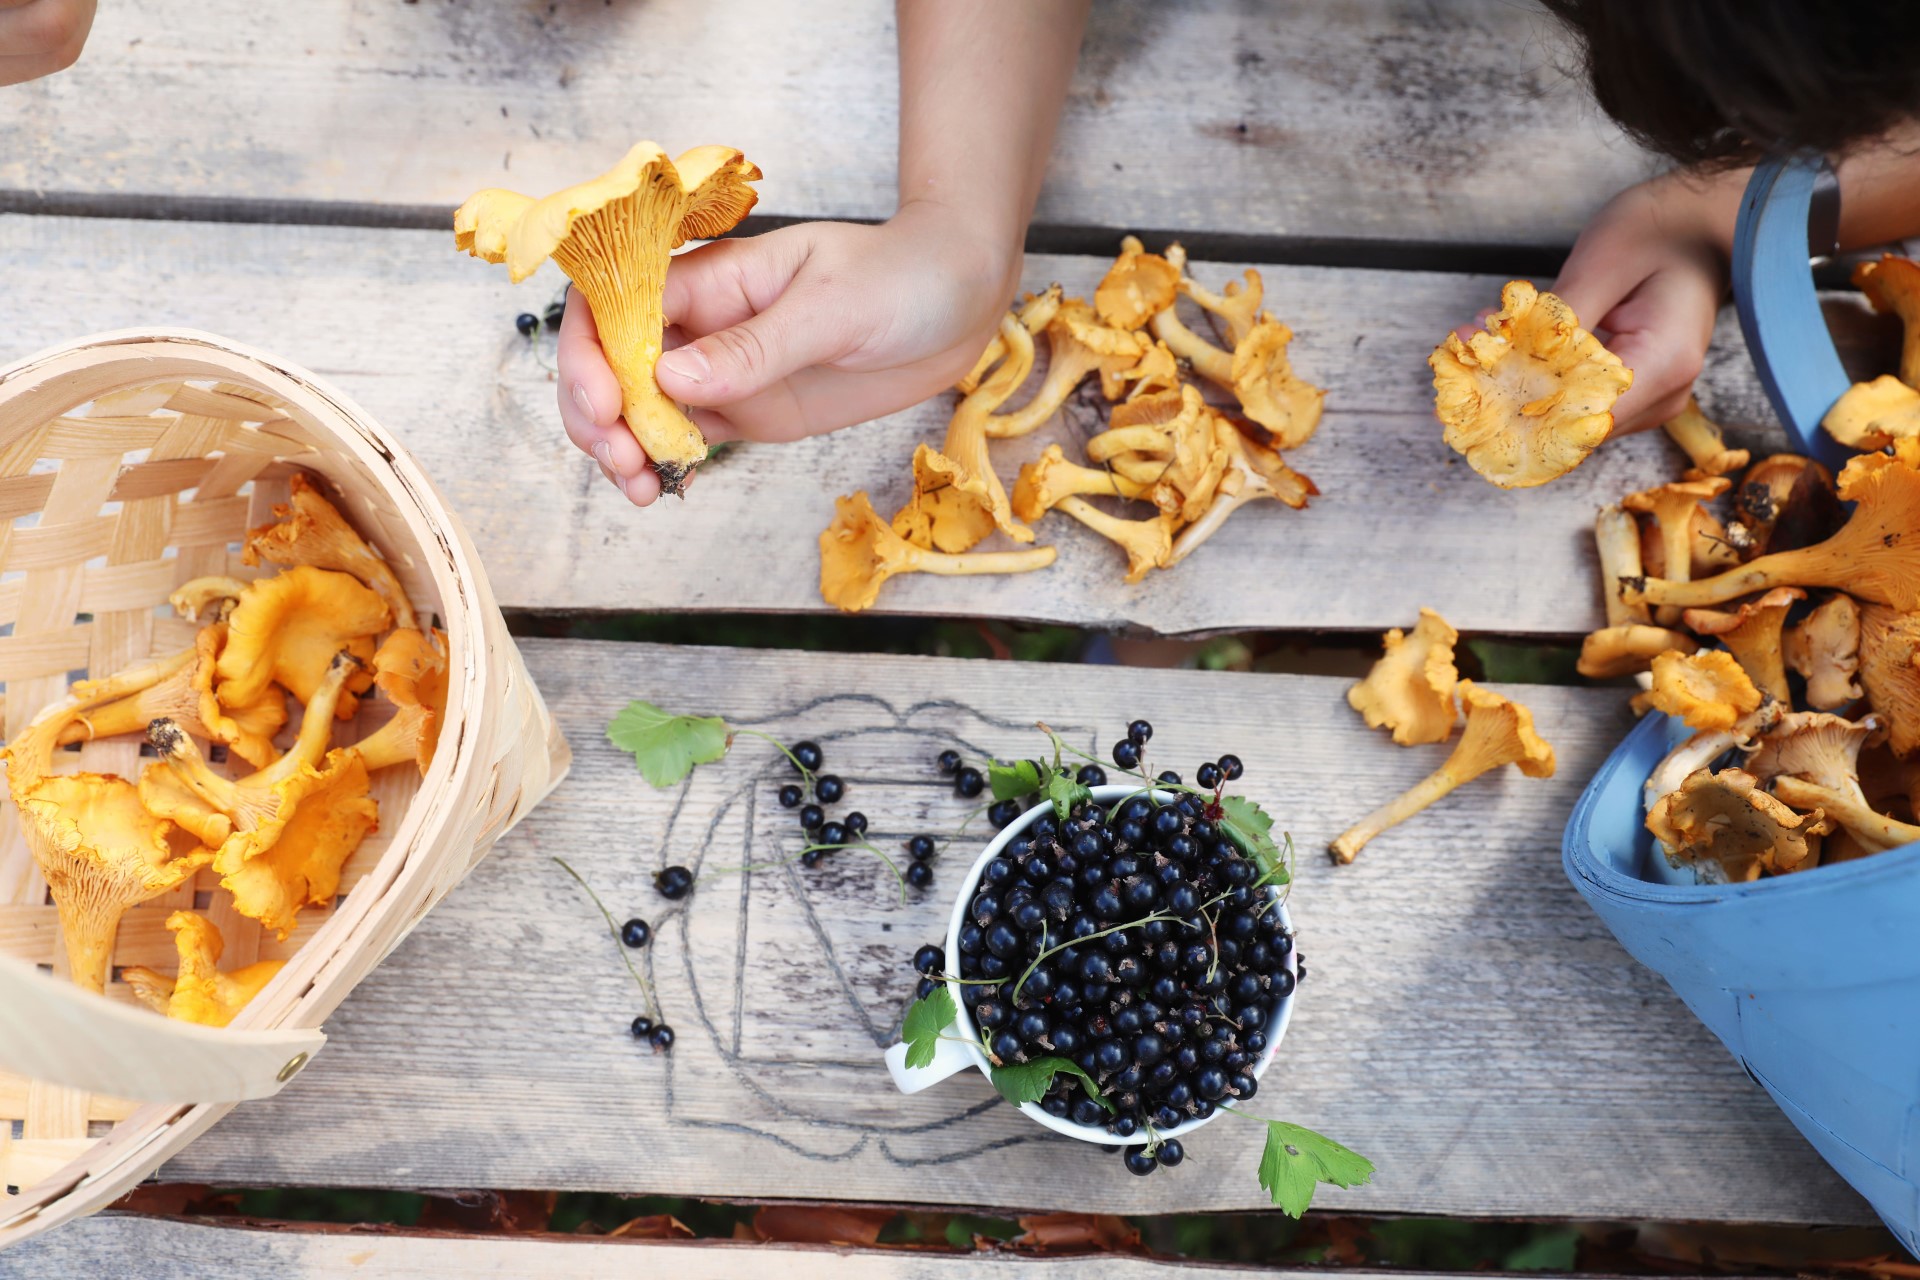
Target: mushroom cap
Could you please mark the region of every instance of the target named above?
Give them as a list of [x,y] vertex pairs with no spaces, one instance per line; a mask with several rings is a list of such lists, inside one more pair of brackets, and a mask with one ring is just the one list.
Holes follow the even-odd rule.
[[1384,635],[1385,651],[1362,680],[1349,687],[1346,699],[1370,727],[1390,729],[1393,741],[1401,746],[1442,742],[1450,738],[1459,715],[1454,695],[1459,676],[1453,655],[1458,632],[1433,609],[1421,607],[1420,618],[1410,634],[1394,627]]
[[720,146],[696,147],[671,160],[656,143],[638,142],[606,173],[539,199],[500,189],[481,190],[455,212],[456,247],[492,263],[506,263],[514,283],[527,278],[566,241],[576,221],[622,199],[653,194],[666,198],[653,206],[673,209],[674,215],[666,230],[671,250],[691,239],[714,238],[735,226],[757,202],[757,194],[748,184],[761,178],[761,172],[736,149]]
[[1888,744],[1893,753],[1904,760],[1920,747],[1920,614],[1906,613],[1881,604],[1865,603],[1859,608],[1858,679],[1875,714],[1886,725],[1889,735]]
[[1120,330],[1140,330],[1158,312],[1174,304],[1180,273],[1165,257],[1144,252],[1142,242],[1129,235],[1122,240],[1122,252],[1096,288],[1093,305],[1104,324]]
[[1761,692],[1783,703],[1789,701],[1783,649],[1783,632],[1787,614],[1807,593],[1792,587],[1774,587],[1760,597],[1746,601],[1734,612],[1698,608],[1684,610],[1681,619],[1695,634],[1719,638]]
[[[1155,340],[1136,364],[1116,376],[1116,384],[1121,387],[1129,400],[1176,390],[1181,383],[1177,358],[1164,342]],[[1103,390],[1107,391],[1108,399],[1118,399],[1120,393],[1107,387],[1106,380],[1103,375]]]
[[1673,866],[1689,865],[1733,884],[1757,879],[1763,871],[1784,871],[1798,866],[1817,852],[1807,839],[1827,830],[1818,813],[1805,818],[1759,788],[1757,778],[1741,769],[1726,769],[1717,774],[1702,768],[1686,778],[1679,788],[1662,797],[1647,815],[1646,827],[1659,840]]
[[[303,703],[309,702],[323,682],[336,654],[346,648],[364,665],[374,656],[374,637],[391,625],[391,612],[385,600],[350,574],[302,565],[250,583],[227,620],[227,636],[216,663],[218,703],[229,708],[252,707],[261,702],[270,684],[280,684]],[[361,668],[350,676],[335,713],[338,719],[350,719],[357,709],[357,694],[371,686],[372,673]]]
[[179,616],[189,621],[200,621],[205,613],[210,621],[223,621],[244,593],[248,582],[238,578],[221,575],[209,575],[190,580],[170,594],[169,603]]
[[1584,638],[1577,666],[1578,673],[1592,679],[1608,679],[1649,670],[1653,659],[1660,654],[1671,651],[1688,655],[1698,651],[1698,643],[1683,632],[1648,624],[1622,623],[1594,631]]
[[416,627],[413,607],[392,568],[359,535],[301,471],[293,473],[290,503],[274,505],[275,522],[252,529],[243,550],[243,562],[253,567],[266,560],[281,566],[307,565],[349,573],[383,598],[392,612],[395,626],[408,629]]
[[1776,453],[1756,463],[1746,471],[1733,495],[1737,516],[1750,532],[1754,553],[1807,545],[1830,536],[1844,519],[1835,490],[1833,475],[1823,464],[1799,455]]
[[1126,498],[1139,498],[1146,494],[1148,488],[1111,471],[1087,467],[1068,461],[1061,446],[1054,444],[1045,449],[1040,458],[1023,466],[1011,495],[1013,513],[1022,520],[1036,521],[1064,497],[1079,495],[1108,495]]
[[1920,392],[1892,375],[1881,375],[1866,382],[1853,384],[1833,405],[1822,420],[1822,426],[1840,443],[1859,450],[1875,450],[1885,448],[1895,440],[1920,437]]
[[851,613],[871,607],[886,579],[906,564],[911,545],[878,517],[864,491],[836,499],[835,518],[819,537],[821,557],[821,593],[826,602]]
[[1461,738],[1443,767],[1461,782],[1508,763],[1516,764],[1525,776],[1537,778],[1553,777],[1556,766],[1554,749],[1536,734],[1530,709],[1468,680],[1460,680],[1455,688],[1466,716]]
[[1904,323],[1903,347],[1900,365],[1900,379],[1910,385],[1920,385],[1920,263],[1887,252],[1879,260],[1857,264],[1852,273],[1852,283],[1861,288],[1876,311],[1897,314]]
[[447,701],[448,659],[445,634],[437,629],[429,633],[401,628],[388,635],[373,658],[374,682],[396,707],[395,715],[368,737],[353,745],[370,771],[411,760],[423,776],[431,765]]
[[1248,417],[1270,431],[1280,449],[1295,448],[1307,442],[1318,425],[1326,392],[1294,375],[1286,351],[1293,335],[1288,325],[1264,319],[1253,326],[1233,352],[1231,371],[1235,394]]
[[1436,394],[1436,413],[1445,427],[1445,439],[1483,476],[1504,489],[1544,484],[1579,465],[1606,437],[1614,424],[1610,407],[1632,383],[1632,372],[1583,328],[1564,301],[1523,281],[1512,281],[1502,291],[1502,309],[1487,319],[1485,331],[1464,342],[1454,333],[1429,357]]
[[224,950],[224,939],[215,925],[195,912],[177,911],[168,916],[166,927],[174,934],[178,963],[176,975],[169,980],[148,970],[128,970],[124,975],[130,983],[151,1004],[151,992],[165,991],[159,1010],[173,1019],[211,1026],[226,1026],[286,963],[279,960],[262,961],[222,974],[216,965]]
[[222,886],[232,892],[235,909],[286,939],[302,906],[329,903],[337,893],[343,866],[367,834],[377,828],[378,809],[369,792],[368,770],[359,753],[350,748],[331,750],[319,769],[303,767],[296,779],[301,799],[271,845],[235,864],[227,860],[228,847],[221,849]]
[[[974,547],[996,529],[994,493],[987,477],[974,472],[959,461],[923,443],[917,446],[913,460],[914,492],[907,505],[896,513],[891,528],[912,545],[948,552],[962,552]],[[1013,511],[1008,501],[1009,518]]]
[[1858,789],[1858,755],[1863,744],[1880,729],[1879,723],[1871,716],[1858,721],[1822,712],[1792,712],[1783,716],[1753,745],[1744,768],[1764,784],[1782,776],[1793,776],[1838,790]]
[[1222,323],[1226,326],[1225,340],[1237,347],[1263,318],[1261,309],[1264,293],[1263,280],[1258,271],[1250,267],[1243,269],[1242,281],[1229,281],[1221,294],[1215,294],[1188,277],[1181,276],[1179,290],[1216,318],[1216,331]]
[[1838,592],[1786,632],[1782,650],[1786,663],[1806,680],[1806,702],[1818,710],[1832,710],[1862,696],[1862,689],[1853,679],[1859,668],[1860,610],[1850,596]]
[[1745,715],[1759,709],[1763,696],[1733,655],[1723,650],[1701,650],[1690,655],[1672,651],[1655,656],[1651,664],[1653,680],[1649,699],[1655,708],[1701,731],[1730,729]]

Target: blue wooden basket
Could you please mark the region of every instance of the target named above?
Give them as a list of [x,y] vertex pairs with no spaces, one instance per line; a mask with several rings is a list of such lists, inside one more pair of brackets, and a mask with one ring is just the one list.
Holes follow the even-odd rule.
[[[1675,885],[1659,875],[1664,856],[1643,825],[1642,786],[1657,761],[1689,731],[1664,716],[1650,713],[1609,757],[1581,796],[1565,833],[1563,853],[1567,875],[1631,955],[1660,974],[1718,1037],[1831,1165],[1865,1197],[1910,1251],[1920,1252],[1920,915],[1920,844],[1797,875],[1738,885]],[[1823,166],[1797,158],[1760,166],[1744,197],[1735,244],[1734,286],[1743,331],[1767,392],[1797,447],[1838,469],[1850,454],[1818,428],[1824,413],[1849,385],[1820,312],[1809,268],[1809,214]]]

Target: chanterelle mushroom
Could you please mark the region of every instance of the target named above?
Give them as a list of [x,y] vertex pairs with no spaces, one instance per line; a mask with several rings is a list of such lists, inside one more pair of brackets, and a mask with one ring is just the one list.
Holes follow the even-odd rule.
[[1165,257],[1145,252],[1141,241],[1131,235],[1122,239],[1122,252],[1100,283],[1094,295],[1094,307],[1106,325],[1125,330],[1140,330],[1158,313],[1173,305],[1181,274]]
[[671,159],[653,142],[640,142],[605,174],[538,200],[500,188],[478,192],[454,213],[455,246],[490,262],[506,264],[515,283],[527,278],[550,256],[581,290],[591,308],[607,358],[621,384],[624,419],[659,473],[664,491],[678,495],[708,449],[700,431],[659,388],[653,369],[663,349],[665,281],[670,253],[690,239],[713,239],[734,227],[756,203],[757,195],[748,184],[763,176],[738,150],[722,146],[700,146]]
[[1394,742],[1402,746],[1446,741],[1451,736],[1458,716],[1454,690],[1459,679],[1453,651],[1459,633],[1434,610],[1422,606],[1419,620],[1410,634],[1394,627],[1384,635],[1384,655],[1374,664],[1366,678],[1348,688],[1347,701],[1373,728],[1389,728]]
[[9,790],[21,816],[22,833],[55,902],[73,982],[94,991],[104,991],[112,948],[125,910],[178,888],[211,859],[204,849],[176,858],[169,838],[174,824],[146,812],[133,785],[118,777],[91,773],[51,776],[54,749],[66,727],[89,711],[149,688],[165,677],[167,663],[150,661],[88,685],[84,692],[44,709],[0,754],[6,760]]
[[1134,520],[1111,516],[1078,497],[1067,497],[1058,502],[1055,509],[1074,518],[1121,547],[1127,555],[1128,565],[1125,581],[1130,584],[1139,582],[1150,570],[1165,566],[1171,553],[1173,528],[1177,526],[1177,519],[1164,513],[1150,518]]
[[1064,497],[1081,495],[1104,495],[1133,499],[1147,496],[1152,486],[1130,480],[1110,470],[1086,467],[1067,460],[1061,446],[1049,445],[1039,459],[1022,467],[1011,496],[1012,511],[1021,520],[1036,521]]
[[1277,448],[1290,449],[1303,445],[1313,435],[1321,415],[1326,391],[1294,375],[1286,350],[1294,334],[1287,325],[1266,318],[1252,327],[1235,346],[1230,368],[1235,392],[1247,417],[1271,432]]
[[1859,609],[1858,676],[1876,715],[1888,728],[1888,745],[1895,755],[1904,759],[1920,748],[1920,613],[1905,613],[1879,604],[1867,604]]
[[432,762],[448,698],[448,657],[445,634],[436,629],[429,633],[398,628],[385,639],[373,659],[376,684],[397,707],[394,716],[372,734],[352,746],[372,772],[404,761],[414,763],[424,777]]
[[1832,406],[1822,420],[1822,425],[1836,440],[1854,449],[1875,450],[1884,448],[1894,440],[1920,436],[1920,391],[1891,375],[1881,375],[1869,381],[1852,385]]
[[870,607],[887,578],[899,573],[922,572],[951,575],[965,575],[1026,572],[1052,564],[1057,550],[1050,545],[1017,551],[944,554],[911,545],[876,515],[864,491],[836,499],[836,517],[820,537],[822,598],[836,607],[852,613]]
[[1865,454],[1854,457],[1840,474],[1838,497],[1857,504],[1852,515],[1836,534],[1815,545],[1762,555],[1739,568],[1689,583],[1650,578],[1640,587],[1629,585],[1623,594],[1628,601],[1681,606],[1714,604],[1779,585],[1840,588],[1860,599],[1889,604],[1901,610],[1920,609],[1920,457],[1920,440],[1896,442],[1897,455]]
[[1472,779],[1509,763],[1518,765],[1525,777],[1552,777],[1556,765],[1553,749],[1535,733],[1529,709],[1463,679],[1455,687],[1467,717],[1459,740],[1443,766],[1403,794],[1368,815],[1332,842],[1329,849],[1338,862],[1351,863],[1365,844],[1384,831],[1404,821]]
[[1862,689],[1854,680],[1859,667],[1860,609],[1848,595],[1838,593],[1810,613],[1786,633],[1783,651],[1786,664],[1806,680],[1806,702],[1817,710],[1832,710],[1862,696]]
[[227,1025],[285,964],[283,960],[260,961],[223,973],[216,967],[224,949],[224,939],[217,927],[201,915],[187,911],[175,911],[166,920],[166,928],[174,934],[178,960],[177,972],[171,978],[142,966],[129,966],[123,973],[124,980],[167,1017],[219,1028]]
[[1652,686],[1648,694],[1652,706],[1666,714],[1677,717],[1692,728],[1703,731],[1730,728],[1761,705],[1762,694],[1732,655],[1722,650],[1704,650],[1688,655],[1673,651],[1656,656],[1651,662]]
[[1028,434],[1048,421],[1089,373],[1116,374],[1138,363],[1150,344],[1132,332],[1103,325],[1083,300],[1063,300],[1046,327],[1050,351],[1049,365],[1040,387],[1023,407],[1009,413],[986,417],[985,433],[992,438],[1015,438]]
[[1901,381],[1910,386],[1920,387],[1920,264],[1889,253],[1874,261],[1860,263],[1853,269],[1852,282],[1861,288],[1876,312],[1897,314],[1903,322],[1904,334],[1899,376]]
[[1746,529],[1751,554],[1796,548],[1823,540],[1844,522],[1831,473],[1823,465],[1801,455],[1777,454],[1757,462],[1744,474],[1734,495],[1738,523]]
[[1684,582],[1690,580],[1693,548],[1693,522],[1702,502],[1715,498],[1729,489],[1732,483],[1723,477],[1710,477],[1704,480],[1675,482],[1625,496],[1621,504],[1628,510],[1650,513],[1658,524],[1662,552],[1661,559],[1666,581]]
[[1217,325],[1225,325],[1225,341],[1235,349],[1246,339],[1260,321],[1264,292],[1262,278],[1257,270],[1245,268],[1241,282],[1229,281],[1222,293],[1216,294],[1184,275],[1179,279],[1178,289],[1215,318]]
[[1773,588],[1763,596],[1743,603],[1736,612],[1689,608],[1682,614],[1685,625],[1698,635],[1719,638],[1762,694],[1783,702],[1791,701],[1783,650],[1783,631],[1788,613],[1806,594],[1794,587]]
[[[218,656],[226,643],[227,623],[215,622],[200,629],[194,648],[163,661],[167,676],[152,687],[103,706],[75,720],[61,735],[61,745],[130,733],[144,733],[151,720],[164,717],[178,721],[188,733],[230,746],[240,757],[257,768],[269,764],[278,755],[272,740],[287,721],[284,693],[269,683],[252,703],[229,708],[221,705],[214,692]],[[75,685],[75,692],[83,695],[90,682]]]
[[337,509],[308,481],[304,473],[296,472],[291,479],[291,503],[274,505],[275,522],[251,530],[243,554],[244,563],[254,567],[264,559],[280,566],[307,565],[349,573],[385,600],[391,610],[395,627],[411,629],[417,626],[412,605],[393,570],[341,516]]
[[1177,564],[1213,535],[1239,507],[1254,500],[1271,499],[1298,510],[1307,506],[1309,498],[1320,493],[1311,478],[1287,466],[1279,453],[1246,438],[1228,421],[1216,414],[1217,436],[1226,446],[1228,466],[1220,481],[1216,495],[1200,517],[1177,534],[1167,565]]
[[1679,788],[1663,797],[1648,814],[1645,822],[1674,866],[1691,865],[1706,879],[1737,883],[1757,879],[1763,871],[1788,872],[1817,854],[1817,846],[1808,844],[1809,837],[1826,831],[1818,814],[1806,819],[1759,789],[1756,777],[1736,768],[1715,774],[1703,768],[1688,777]]
[[1438,417],[1445,427],[1445,442],[1462,454],[1476,471],[1501,488],[1528,487],[1546,483],[1578,466],[1607,436],[1613,425],[1611,406],[1632,383],[1633,372],[1578,323],[1571,309],[1554,294],[1540,292],[1525,281],[1511,281],[1502,290],[1502,309],[1487,319],[1486,329],[1464,342],[1454,333],[1430,356]]
[[[216,698],[228,709],[257,706],[272,683],[284,687],[303,703],[311,701],[341,649],[347,650],[363,665],[374,656],[374,636],[387,629],[392,618],[386,602],[350,574],[298,565],[273,576],[250,582],[227,620],[227,634],[216,661]],[[371,686],[371,673],[360,667],[352,670],[335,714],[341,719],[350,719],[358,707],[357,695]]]
[[1806,712],[1786,716],[1760,743],[1747,762],[1749,771],[1772,786],[1775,796],[1793,808],[1821,813],[1845,829],[1870,851],[1881,851],[1920,839],[1920,829],[1874,811],[1860,785],[1858,757],[1862,744],[1880,728],[1872,715],[1855,722],[1826,713]]
[[1594,631],[1584,638],[1576,669],[1583,676],[1596,679],[1606,679],[1650,670],[1653,658],[1670,651],[1686,655],[1698,652],[1698,643],[1683,632],[1641,623],[1624,623]]
[[1603,600],[1609,627],[1650,622],[1650,611],[1643,605],[1627,605],[1622,596],[1622,582],[1643,577],[1642,557],[1638,524],[1634,517],[1617,504],[1599,509],[1595,521],[1595,537],[1598,554]]
[[1690,396],[1686,405],[1679,414],[1664,424],[1664,431],[1688,456],[1697,475],[1690,472],[1687,478],[1691,479],[1725,475],[1746,466],[1750,458],[1749,451],[1742,449],[1733,450],[1726,447],[1720,427],[1705,416],[1695,399]]

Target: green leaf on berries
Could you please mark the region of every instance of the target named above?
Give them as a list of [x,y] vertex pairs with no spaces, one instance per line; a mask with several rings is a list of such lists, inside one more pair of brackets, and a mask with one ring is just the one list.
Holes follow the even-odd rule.
[[1030,760],[1022,760],[1009,764],[993,763],[988,770],[988,784],[995,801],[1003,801],[1027,796],[1040,789],[1042,782],[1042,772],[1037,764]]
[[1314,1131],[1289,1123],[1267,1120],[1268,1135],[1258,1168],[1259,1183],[1270,1193],[1273,1203],[1290,1216],[1298,1218],[1310,1207],[1316,1186],[1322,1182],[1346,1188],[1367,1182],[1376,1168],[1370,1160]]
[[902,1038],[908,1048],[905,1060],[907,1067],[917,1069],[931,1064],[942,1032],[956,1021],[957,1008],[948,988],[943,982],[927,996],[916,1000],[909,1008],[903,1021]]
[[1068,774],[1054,773],[1048,781],[1045,791],[1046,798],[1052,803],[1058,820],[1066,821],[1076,806],[1091,799],[1091,790]]
[[1242,796],[1222,796],[1219,803],[1223,816],[1216,824],[1218,830],[1246,856],[1254,862],[1266,884],[1287,884],[1290,879],[1279,848],[1272,837],[1274,819],[1263,811],[1257,803]]
[[1074,1062],[1062,1057],[1049,1056],[1035,1059],[1023,1064],[1008,1064],[991,1068],[990,1074],[993,1084],[1003,1097],[1016,1106],[1039,1101],[1044,1097],[1058,1073],[1064,1072],[1076,1077],[1081,1081],[1089,1097],[1111,1114],[1115,1107],[1105,1098],[1092,1078]]
[[631,752],[643,777],[656,788],[670,787],[685,778],[695,765],[716,761],[725,755],[730,744],[730,730],[725,721],[717,717],[674,715],[648,702],[637,700],[629,702],[610,722],[606,731],[608,740],[619,749]]

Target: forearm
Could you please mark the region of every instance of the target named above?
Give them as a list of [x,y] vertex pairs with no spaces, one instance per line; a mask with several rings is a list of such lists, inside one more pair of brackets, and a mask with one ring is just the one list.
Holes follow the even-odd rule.
[[897,0],[901,95],[899,174],[900,205],[932,203],[958,211],[982,233],[1018,251],[1042,183],[1056,127],[1077,55],[1090,0]]

